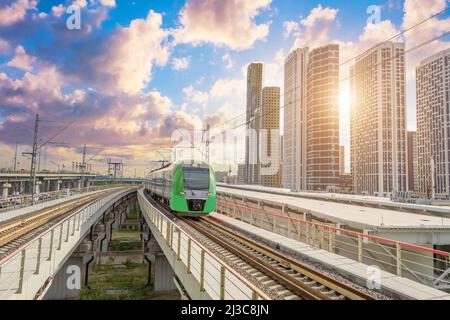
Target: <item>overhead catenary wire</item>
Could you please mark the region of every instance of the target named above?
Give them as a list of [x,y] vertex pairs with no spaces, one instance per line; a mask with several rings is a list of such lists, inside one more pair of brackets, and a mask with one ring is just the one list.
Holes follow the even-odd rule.
[[[446,12],[450,10],[450,7],[447,7],[442,10],[420,21],[413,25],[407,27],[403,30],[392,36],[383,41],[379,42],[371,47],[339,64],[339,68],[345,65],[363,55],[369,51],[377,48],[387,42],[395,39],[417,27]],[[216,128],[222,126],[227,123],[233,122],[238,118],[248,113],[246,111],[239,114],[231,119],[223,121],[215,125]],[[301,86],[298,86],[294,88],[291,90],[293,91],[297,89]],[[280,98],[284,96],[284,93],[280,95]],[[341,80],[344,81],[349,79],[346,78]],[[261,105],[256,106],[261,108]],[[293,101],[296,102],[298,101]]]
[[[262,116],[266,116],[272,114],[286,107],[289,104],[285,104],[281,106],[280,105],[280,109],[276,109],[269,112],[264,113],[260,113],[254,118],[239,124],[233,127],[225,129],[227,131],[232,131],[242,126],[247,125],[253,121],[259,120]],[[404,51],[405,55],[426,45],[441,38],[448,36],[450,33],[450,31],[446,31],[438,36],[432,38],[426,41],[425,41],[414,47]],[[375,68],[381,64],[393,59],[398,58],[399,54],[394,54],[390,58],[383,60],[378,63],[373,65],[371,68]],[[339,83],[350,80],[352,78],[362,73],[363,71],[354,73],[354,74],[339,80]],[[216,137],[223,135],[223,129],[222,132],[215,135],[210,138],[212,141]],[[291,104],[299,101],[301,99],[297,98]],[[363,72],[368,72],[365,70]],[[280,97],[282,96],[284,95],[280,95]]]

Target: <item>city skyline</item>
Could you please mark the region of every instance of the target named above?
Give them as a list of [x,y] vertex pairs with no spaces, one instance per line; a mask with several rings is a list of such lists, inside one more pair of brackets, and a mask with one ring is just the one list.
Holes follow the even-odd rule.
[[[170,134],[178,127],[200,128],[207,122],[213,128],[245,111],[245,72],[249,62],[260,61],[265,64],[264,86],[279,86],[284,93],[283,71],[285,59],[294,48],[308,46],[311,50],[332,43],[340,44],[340,59],[342,63],[382,41],[444,9],[446,1],[388,1],[380,3],[380,21],[372,20],[373,13],[367,12],[370,3],[359,3],[352,6],[335,2],[291,4],[286,2],[264,0],[258,1],[241,12],[243,24],[235,29],[214,30],[216,37],[205,36],[201,31],[210,22],[205,18],[194,21],[198,1],[187,1],[172,7],[162,4],[126,3],[122,1],[112,1],[105,5],[101,1],[77,1],[82,10],[81,30],[67,30],[65,26],[67,1],[25,1],[19,6],[12,6],[11,1],[6,1],[0,7],[0,16],[5,17],[8,12],[18,12],[4,20],[0,28],[0,78],[2,91],[0,119],[1,167],[12,167],[15,140],[22,146],[18,152],[29,151],[34,113],[39,112],[44,120],[55,121],[44,124],[42,134],[51,135],[67,122],[75,121],[58,139],[71,147],[49,146],[47,166],[56,170],[56,163],[67,166],[74,161],[80,161],[83,144],[88,142],[91,154],[95,153],[94,148],[104,147],[101,158],[118,157],[128,163],[128,173],[132,175],[136,167],[141,176],[148,166],[148,160],[161,157],[150,150],[170,146]],[[448,38],[441,38],[406,56],[406,95],[408,130],[415,128],[415,88],[414,69],[422,59],[448,46]],[[350,62],[340,67],[339,145],[346,146],[346,166],[349,166],[349,108],[350,100],[348,73]],[[413,32],[406,32],[398,40],[404,42],[407,50],[439,35],[449,23],[448,12],[431,19]],[[37,32],[46,30],[48,35],[40,45],[18,33],[11,33],[12,28]],[[73,45],[82,43],[87,49],[91,40],[104,44],[103,48],[114,45],[116,50],[79,52]],[[212,1],[203,10],[214,12],[216,2]],[[229,124],[246,122],[244,116]],[[231,9],[241,1],[227,2]],[[136,63],[135,55],[142,57],[142,63]],[[29,161],[22,157],[20,167]],[[136,50],[126,50],[123,46],[132,46]],[[282,114],[280,126],[282,132],[284,119]],[[127,12],[126,16],[121,14],[121,8]],[[239,152],[240,162],[245,155]],[[281,108],[286,104],[281,97]],[[244,139],[237,142],[244,146]],[[62,83],[63,74],[67,82]],[[58,51],[58,59],[53,53]]]

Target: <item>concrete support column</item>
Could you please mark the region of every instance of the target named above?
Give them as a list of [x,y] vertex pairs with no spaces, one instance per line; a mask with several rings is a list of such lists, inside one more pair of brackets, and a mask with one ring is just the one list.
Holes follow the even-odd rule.
[[50,287],[45,294],[43,298],[45,300],[61,300],[71,298],[75,298],[79,296],[85,275],[86,271],[86,263],[89,257],[75,256],[71,256],[66,262],[58,272],[54,278]]
[[35,192],[35,194],[39,194],[40,192],[40,185],[43,183],[40,181],[36,181]]
[[60,191],[61,189],[62,180],[58,180],[56,186],[57,184],[56,191]]
[[167,259],[164,254],[160,253],[155,254],[154,265],[154,291],[166,291],[173,290],[178,289],[173,281],[175,274]]
[[8,197],[8,191],[10,187],[11,189],[11,184],[9,183],[4,183],[3,186],[3,192],[2,194],[4,198]]

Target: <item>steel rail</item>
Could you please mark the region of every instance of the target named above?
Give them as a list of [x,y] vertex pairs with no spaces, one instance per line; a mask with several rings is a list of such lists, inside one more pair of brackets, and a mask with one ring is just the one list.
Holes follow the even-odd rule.
[[323,285],[341,294],[349,299],[356,300],[373,300],[373,297],[353,287],[343,283],[304,264],[256,242],[248,239],[225,227],[220,225],[216,222],[214,222],[212,217],[201,220],[203,221],[212,227],[218,229],[225,234],[237,241],[278,262],[287,268],[294,270]]
[[69,213],[98,198],[104,196],[105,192],[101,192],[93,195],[88,195],[72,200],[67,201],[62,205],[57,205],[41,210],[36,214],[23,219],[15,219],[10,223],[5,223],[0,229],[0,247],[1,247],[23,236],[49,222],[59,217]]
[[221,238],[195,221],[183,217],[183,221],[191,227],[212,240],[230,252],[251,265],[277,282],[284,286],[295,294],[307,300],[330,300],[331,298],[323,293],[310,287],[301,281],[286,274],[280,273],[280,270],[266,262],[262,261],[253,255],[242,250],[242,248],[235,244],[233,244]]

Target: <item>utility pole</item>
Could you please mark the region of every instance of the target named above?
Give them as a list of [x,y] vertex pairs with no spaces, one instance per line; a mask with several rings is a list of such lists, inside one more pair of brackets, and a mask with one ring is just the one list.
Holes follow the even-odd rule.
[[31,193],[31,202],[33,206],[34,204],[34,198],[36,182],[36,162],[38,138],[39,117],[39,114],[36,114],[34,133],[33,150],[32,148],[31,157],[31,168],[30,173]]
[[[17,131],[16,132],[15,150],[14,160],[13,169],[15,176],[14,191],[14,195],[16,195],[17,191],[17,154],[18,146],[17,135]],[[16,131],[17,129],[17,127],[16,126]]]
[[41,150],[39,150],[38,153],[38,161],[37,168],[37,172],[40,172],[41,170]]
[[16,173],[17,169],[17,158],[18,144],[17,139],[16,137],[15,148],[14,162],[13,167],[14,173]]
[[84,184],[84,176],[86,164],[86,144],[84,144],[82,160],[81,169],[81,186],[79,187],[83,188]]
[[206,162],[208,165],[210,160],[209,157],[209,152],[210,136],[210,126],[211,125],[207,124],[206,129]]

